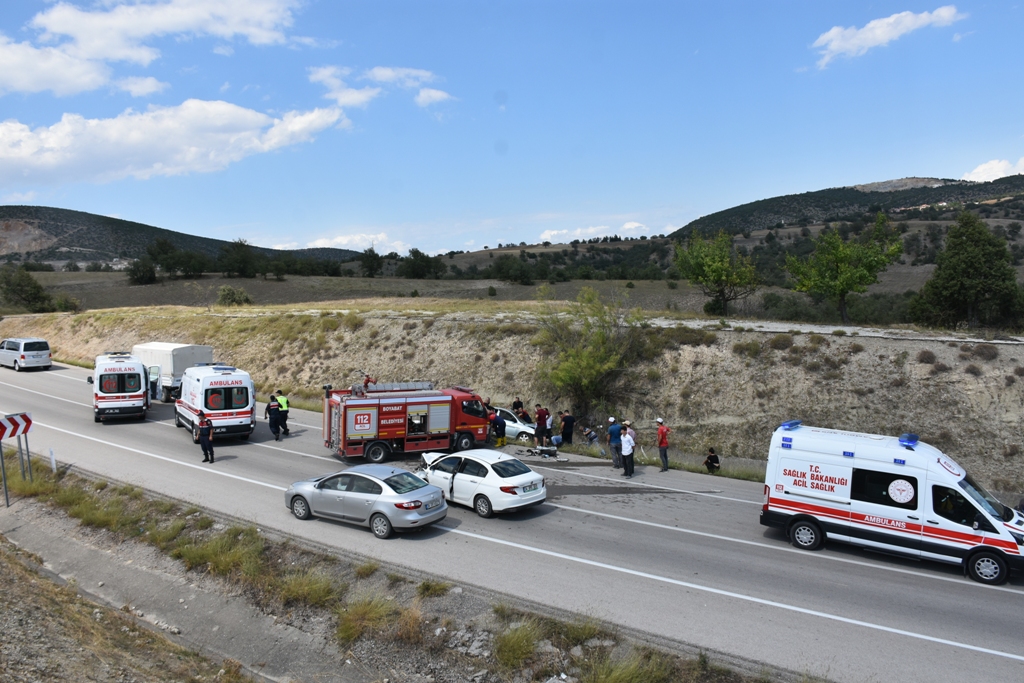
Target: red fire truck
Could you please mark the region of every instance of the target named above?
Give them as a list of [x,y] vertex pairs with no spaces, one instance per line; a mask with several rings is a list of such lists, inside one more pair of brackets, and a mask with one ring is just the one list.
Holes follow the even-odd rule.
[[324,385],[323,433],[326,447],[338,456],[362,456],[372,463],[381,463],[392,453],[412,453],[433,450],[466,450],[486,440],[489,426],[488,413],[480,397],[469,388],[455,387],[437,390],[429,382],[383,383],[368,381],[345,389],[335,389],[328,385]]

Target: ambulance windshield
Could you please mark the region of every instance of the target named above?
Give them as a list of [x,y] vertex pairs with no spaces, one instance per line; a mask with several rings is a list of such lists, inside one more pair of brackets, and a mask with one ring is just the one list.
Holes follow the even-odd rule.
[[1008,521],[1013,518],[1013,513],[1011,509],[1005,506],[984,488],[973,479],[970,474],[966,474],[964,479],[959,482],[959,486],[965,491],[972,500],[993,516],[1004,521]]

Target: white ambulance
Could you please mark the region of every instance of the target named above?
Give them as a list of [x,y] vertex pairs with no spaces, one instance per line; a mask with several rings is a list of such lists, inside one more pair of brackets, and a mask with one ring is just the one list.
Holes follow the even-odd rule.
[[760,524],[784,529],[795,547],[816,550],[827,538],[885,552],[961,565],[971,578],[985,584],[1000,584],[1006,581],[1010,570],[1024,569],[1024,516],[998,501],[954,461],[913,434],[894,437],[809,427],[796,420],[783,423],[771,439]]
[[201,410],[212,424],[214,439],[235,436],[246,441],[254,430],[256,421],[255,406],[255,392],[252,379],[248,373],[231,366],[211,363],[194,366],[185,370],[181,382],[181,395],[175,405],[175,426],[190,428],[195,443],[199,443],[198,424],[198,415]]
[[148,390],[150,385],[147,368],[139,359],[126,352],[108,352],[97,357],[95,363],[94,374],[85,380],[93,386],[94,421],[99,422],[111,418],[135,418],[144,420],[151,403],[151,397]]

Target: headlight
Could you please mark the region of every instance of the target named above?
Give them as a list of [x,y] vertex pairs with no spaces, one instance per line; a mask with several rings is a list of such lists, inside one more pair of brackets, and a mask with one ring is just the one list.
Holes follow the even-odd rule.
[[1019,546],[1024,546],[1024,535],[1022,535],[1012,531],[1009,532]]

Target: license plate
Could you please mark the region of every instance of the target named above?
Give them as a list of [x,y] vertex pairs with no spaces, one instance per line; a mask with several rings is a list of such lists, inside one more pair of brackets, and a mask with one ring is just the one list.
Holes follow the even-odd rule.
[[439,500],[435,500],[433,501],[428,501],[425,507],[429,510],[437,507],[441,504]]
[[214,433],[226,433],[228,429],[224,428],[216,428],[215,430],[214,428]]
[[107,409],[106,413],[119,413],[120,411],[120,409],[116,408],[110,408],[112,409]]
[[535,483],[524,486],[523,489],[524,493],[534,491],[538,489],[539,484],[535,482]]

